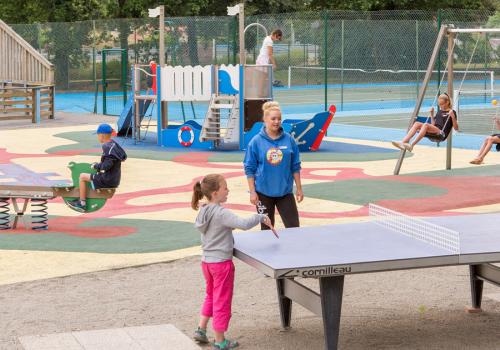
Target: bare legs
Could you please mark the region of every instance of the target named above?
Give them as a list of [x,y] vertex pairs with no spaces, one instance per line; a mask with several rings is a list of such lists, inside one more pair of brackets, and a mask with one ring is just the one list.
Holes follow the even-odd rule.
[[79,186],[80,199],[81,201],[85,201],[86,199],[86,182],[90,182],[91,181],[90,176],[90,174],[86,173],[82,173],[80,174],[79,183],[80,188]]
[[[401,142],[393,142],[393,145],[401,149],[405,148],[407,150],[411,151],[416,144],[424,137],[429,134],[438,135],[441,131],[439,128],[429,123],[415,122]],[[409,144],[410,140],[418,133],[413,142]]]
[[500,137],[496,136],[490,136],[485,139],[479,152],[477,157],[469,163],[474,164],[481,164],[483,161],[485,157],[489,152],[490,151],[493,144],[499,144],[500,142]]
[[[427,123],[420,123],[421,125],[417,136],[414,140],[411,145],[412,147],[416,145],[420,140],[428,134],[437,135],[439,135],[441,131],[439,128],[431,124]],[[406,142],[408,142],[411,138],[410,136]]]

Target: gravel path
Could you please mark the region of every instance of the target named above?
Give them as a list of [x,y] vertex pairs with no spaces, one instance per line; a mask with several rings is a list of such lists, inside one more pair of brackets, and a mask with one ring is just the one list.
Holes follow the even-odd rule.
[[[16,340],[18,336],[72,331],[171,323],[189,336],[196,325],[203,294],[203,283],[199,265],[199,257],[192,257],[173,262],[132,268],[0,286],[0,349],[21,349]],[[468,314],[463,311],[469,300],[468,267],[448,267],[350,276],[346,278],[341,331],[340,349],[500,349],[500,302],[485,296],[482,314]],[[322,325],[320,319],[295,303],[291,331],[282,333],[279,326],[279,318],[274,280],[264,276],[246,265],[236,261],[237,277],[232,320],[229,336],[240,340],[242,349],[280,350],[285,349],[323,349]],[[485,285],[485,295],[499,293],[493,286]],[[307,280],[308,285],[316,286],[316,280]]]

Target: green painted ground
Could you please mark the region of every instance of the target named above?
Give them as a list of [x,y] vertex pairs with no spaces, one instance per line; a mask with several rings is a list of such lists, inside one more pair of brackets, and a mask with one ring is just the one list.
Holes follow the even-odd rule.
[[427,172],[414,173],[401,176],[500,176],[500,165],[481,165],[479,166],[469,167],[465,168],[461,168],[446,170],[431,171]]
[[[97,141],[96,135],[92,134],[92,132],[83,132],[69,132],[57,134],[55,136],[75,142],[71,144],[53,147],[45,151],[48,153],[54,153],[62,151],[84,150],[89,149],[100,149],[101,145]],[[133,148],[125,146],[129,158],[139,158],[155,160],[163,160],[168,161],[179,155],[184,154],[183,152],[167,152],[160,150],[153,150],[146,148]],[[87,154],[100,156],[101,152],[91,152]],[[123,139],[118,138],[118,143],[123,144]],[[131,142],[128,139],[127,142]]]
[[431,186],[412,183],[405,183],[394,181],[367,179],[357,179],[353,180],[343,180],[332,182],[303,185],[304,193],[309,197],[326,200],[337,201],[359,205],[364,205],[383,200],[395,200],[411,198],[426,198],[443,195],[447,192],[446,189]]
[[103,218],[94,220],[87,224],[82,226],[86,227],[105,226],[121,226],[136,227],[139,231],[128,236],[108,238],[90,238],[73,236],[61,233],[52,232],[43,234],[38,233],[30,234],[10,234],[0,235],[0,249],[5,250],[61,251],[68,252],[117,253],[139,253],[164,252],[200,245],[200,236],[191,223],[172,221],[137,220],[129,219],[113,219]]
[[[301,156],[303,162],[325,162],[340,161],[344,162],[353,161],[357,162],[362,161],[372,161],[392,159],[398,159],[399,152],[382,152],[360,153],[330,152],[320,152],[302,153]],[[83,132],[69,132],[57,134],[55,136],[73,141],[76,143],[54,147],[47,150],[47,153],[53,153],[63,151],[80,150],[100,148],[95,135],[90,132]],[[128,142],[132,142],[128,140],[125,146],[129,158],[139,158],[143,159],[168,161],[180,155],[186,154],[186,152],[168,150],[157,147],[154,145],[140,146],[129,146]],[[242,163],[244,156],[244,152],[211,152],[211,156],[208,158],[210,162],[227,162]],[[89,154],[98,156],[101,152],[91,152]],[[121,145],[124,139],[117,139]]]

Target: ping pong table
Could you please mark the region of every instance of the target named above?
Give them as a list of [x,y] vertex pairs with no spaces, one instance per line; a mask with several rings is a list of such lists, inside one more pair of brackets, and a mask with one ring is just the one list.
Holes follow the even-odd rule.
[[[351,274],[456,265],[469,265],[472,300],[472,311],[480,311],[484,280],[500,287],[500,267],[491,263],[500,262],[500,214],[485,214],[435,217],[424,220],[408,216],[370,203],[369,210],[372,221],[288,229],[281,230],[279,240],[267,231],[235,235],[234,256],[267,275],[276,279],[281,323],[285,329],[290,327],[293,300],[323,318],[325,349],[330,350],[337,349],[339,334],[344,276]],[[315,278],[319,280],[319,294],[301,283],[295,278]]]

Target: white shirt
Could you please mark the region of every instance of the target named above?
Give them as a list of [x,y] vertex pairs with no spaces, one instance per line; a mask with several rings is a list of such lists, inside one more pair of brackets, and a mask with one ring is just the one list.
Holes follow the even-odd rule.
[[264,40],[258,56],[256,60],[256,64],[261,65],[266,65],[270,63],[268,49],[269,47],[273,48],[273,41],[270,36],[266,36]]

